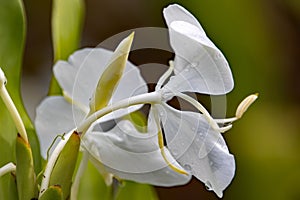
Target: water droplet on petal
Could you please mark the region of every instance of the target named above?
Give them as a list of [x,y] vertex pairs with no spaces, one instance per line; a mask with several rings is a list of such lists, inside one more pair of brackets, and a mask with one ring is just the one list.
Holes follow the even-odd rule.
[[194,68],[198,66],[198,63],[197,62],[193,62],[192,64],[191,62],[191,67]]
[[183,167],[186,171],[191,172],[192,171],[192,167],[188,164],[185,164]]
[[205,184],[206,189],[209,191],[213,190],[212,187],[211,183],[210,183],[208,180]]
[[216,53],[214,58],[217,60],[221,58],[222,58],[222,54],[221,53],[217,53],[217,55]]
[[164,92],[162,94],[162,98],[163,100],[167,100],[170,96],[168,93]]

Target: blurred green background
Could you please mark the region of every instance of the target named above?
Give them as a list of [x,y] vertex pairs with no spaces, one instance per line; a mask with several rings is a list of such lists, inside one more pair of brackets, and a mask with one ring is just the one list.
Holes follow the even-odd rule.
[[[227,96],[228,104],[228,115],[233,115],[238,104],[246,95],[256,92],[260,94],[258,101],[251,107],[242,120],[234,124],[233,129],[224,136],[232,153],[235,155],[237,168],[235,178],[224,194],[224,199],[243,199],[247,200],[257,199],[300,200],[300,124],[299,116],[300,106],[299,102],[300,94],[300,67],[298,63],[300,55],[300,0],[194,0],[184,1],[176,1],[176,2],[184,6],[198,18],[208,35],[223,52],[229,61],[235,80],[235,89]],[[34,117],[34,109],[46,94],[50,81],[52,63],[53,59],[50,24],[51,14],[51,0],[42,1],[24,0],[28,26],[23,70],[22,91],[25,103],[31,116]],[[104,1],[86,0],[86,14],[81,47],[94,46],[111,36],[125,30],[140,27],[165,27],[162,12],[163,7],[175,1],[159,0],[134,0],[124,1],[120,0]],[[160,199],[218,199],[213,193],[206,190],[202,183],[193,179],[190,184],[181,187],[169,188],[156,188]]]

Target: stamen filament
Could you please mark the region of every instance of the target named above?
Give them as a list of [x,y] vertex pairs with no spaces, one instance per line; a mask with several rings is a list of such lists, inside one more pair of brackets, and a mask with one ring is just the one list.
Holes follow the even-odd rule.
[[1,177],[7,173],[16,171],[16,166],[11,162],[5,165],[0,168],[0,177]]
[[164,136],[163,136],[161,128],[160,123],[158,116],[157,111],[155,107],[153,107],[153,111],[154,117],[158,130],[158,142],[161,153],[162,156],[165,161],[172,170],[176,172],[181,174],[188,175],[188,173],[186,171],[179,168],[174,165],[167,159],[166,154],[164,150]]
[[218,119],[214,119],[215,122],[219,124],[231,123],[239,119],[236,117],[230,117],[232,118]]
[[174,69],[174,63],[171,59],[169,62],[169,67],[167,71],[161,76],[157,83],[156,88],[155,86],[155,91],[158,91],[162,86],[166,80],[172,73]]
[[234,117],[222,119],[213,119],[218,123],[231,123],[241,118],[242,116],[247,110],[254,101],[258,98],[258,93],[247,96],[242,102],[241,102],[237,108],[236,112],[236,116]]
[[1,68],[0,69],[0,84],[1,82],[0,89],[0,95],[3,100],[3,101],[7,108],[10,113],[11,116],[19,133],[24,140],[28,143],[28,139],[25,127],[23,122],[17,109],[8,92],[5,86],[6,82],[6,79],[4,74]]
[[181,93],[177,92],[179,93],[175,93],[174,95],[179,97],[185,100],[190,103],[201,112],[208,122],[211,127],[215,130],[220,132],[223,133],[227,131],[232,128],[232,125],[225,126],[223,127],[219,127],[216,121],[211,116],[207,110],[206,110],[204,106],[203,106],[197,101],[191,97],[185,94]]

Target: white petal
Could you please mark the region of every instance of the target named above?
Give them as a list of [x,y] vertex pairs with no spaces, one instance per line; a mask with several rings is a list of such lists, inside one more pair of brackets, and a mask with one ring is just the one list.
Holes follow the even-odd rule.
[[[88,48],[77,51],[69,57],[68,62],[62,61],[57,62],[54,68],[54,73],[59,83],[65,92],[76,102],[84,105],[88,108],[89,100],[93,94],[99,79],[106,67],[110,59],[114,52],[99,48]],[[146,92],[146,85],[140,74],[138,69],[134,65],[129,62],[127,62],[125,70],[125,74],[122,78],[118,87],[114,93],[112,98],[117,100],[128,97],[133,94],[141,93]],[[122,80],[124,79],[130,79],[128,80]]]
[[38,137],[41,144],[41,152],[43,157],[46,158],[46,154],[48,149],[56,136],[66,133],[75,128],[78,123],[84,118],[86,114],[81,110],[74,106],[72,109],[72,105],[65,101],[64,97],[58,96],[52,96],[44,99],[41,103],[37,108],[36,113],[35,126]]
[[190,13],[186,9],[181,6],[177,4],[172,4],[174,5],[170,5],[162,11],[168,27],[173,21],[184,21],[194,25],[198,27],[199,30],[205,34],[205,33],[197,19]]
[[[188,175],[179,174],[168,167],[168,166],[162,156],[158,146],[156,133],[139,133],[128,120],[119,122],[115,128],[109,132],[106,133],[102,132],[93,132],[85,135],[82,141],[85,148],[93,157],[104,165],[107,171],[113,174],[117,177],[124,179],[161,186],[171,186],[185,184],[192,178]],[[170,162],[179,168],[181,167],[170,154],[166,148],[165,151]]]
[[68,62],[64,61],[58,61],[53,68],[54,74],[63,90],[74,100],[77,102],[79,102],[87,107],[89,106],[89,99],[92,95],[94,90],[101,75],[105,69],[106,65],[113,53],[113,52],[102,49],[97,49],[87,48],[75,52],[69,57]]
[[168,83],[168,87],[172,90],[183,92],[185,91],[202,93],[218,95],[227,93],[233,89],[233,78],[228,64],[223,54],[212,43],[206,42],[210,40],[204,35],[200,35],[196,26],[182,21],[175,21],[169,26],[170,34],[171,44],[175,52],[175,62],[174,64],[176,76]]
[[206,35],[203,29],[197,19],[185,9],[178,5],[172,5],[164,9],[164,16],[169,28],[170,40],[171,45],[175,53],[175,74],[181,73],[179,77],[174,77],[174,80],[169,84],[170,90],[182,91],[186,91],[211,94],[224,94],[233,89],[233,80],[231,72],[227,62],[224,56],[221,52]]
[[205,184],[209,189],[214,190],[216,194],[220,197],[222,196],[222,192],[230,183],[233,178],[235,170],[235,164],[234,157],[229,152],[225,142],[220,133],[213,130],[208,124],[202,115],[197,113],[185,111],[179,111],[165,104],[165,107],[157,106],[162,114],[163,126],[165,132],[168,148],[177,161],[187,169],[190,169],[191,173]]

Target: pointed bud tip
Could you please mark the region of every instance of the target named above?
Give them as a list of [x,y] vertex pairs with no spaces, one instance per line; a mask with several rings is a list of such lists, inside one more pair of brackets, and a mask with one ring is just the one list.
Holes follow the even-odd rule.
[[128,37],[129,39],[133,40],[135,34],[134,30]]
[[135,32],[132,32],[131,34],[121,41],[115,52],[119,51],[125,53],[129,53],[132,43],[134,38]]

